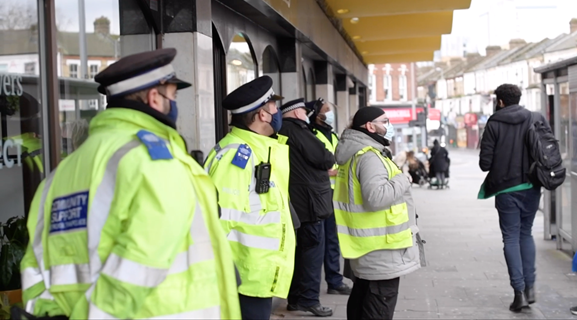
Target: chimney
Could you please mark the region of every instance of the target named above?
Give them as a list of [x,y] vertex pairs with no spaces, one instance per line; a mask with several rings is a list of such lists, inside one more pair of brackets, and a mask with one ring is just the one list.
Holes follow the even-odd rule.
[[463,60],[463,58],[457,57],[453,58],[451,58],[449,62],[450,67],[451,66],[454,66],[462,62]]
[[570,22],[570,29],[571,33],[573,33],[577,32],[577,18],[573,18]]
[[527,44],[525,40],[521,39],[511,39],[509,43],[509,49],[512,50],[523,46]]
[[487,46],[486,49],[486,55],[489,57],[493,56],[501,51],[503,49],[499,46]]
[[99,33],[105,35],[109,35],[110,33],[110,20],[103,16],[99,18],[97,18],[94,22],[94,33]]

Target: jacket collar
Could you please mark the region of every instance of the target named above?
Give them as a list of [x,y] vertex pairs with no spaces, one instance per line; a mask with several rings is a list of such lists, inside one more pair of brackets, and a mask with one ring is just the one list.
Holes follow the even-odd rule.
[[158,121],[176,130],[176,124],[166,115],[154,109],[148,105],[140,101],[130,100],[120,98],[109,101],[107,109],[117,108],[121,108],[135,110],[141,112],[150,116],[154,118]]

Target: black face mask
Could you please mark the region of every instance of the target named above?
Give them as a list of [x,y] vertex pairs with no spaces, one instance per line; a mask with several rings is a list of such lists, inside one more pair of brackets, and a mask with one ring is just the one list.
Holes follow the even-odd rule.
[[372,133],[367,130],[368,129],[362,128],[353,128],[356,130],[364,133],[370,137],[377,142],[381,144],[386,147],[390,146],[390,142],[383,137],[379,135],[376,133]]

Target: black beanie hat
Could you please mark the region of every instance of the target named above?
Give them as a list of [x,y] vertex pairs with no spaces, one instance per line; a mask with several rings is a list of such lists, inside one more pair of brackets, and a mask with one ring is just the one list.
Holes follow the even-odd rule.
[[359,109],[356,113],[353,118],[352,128],[357,129],[368,122],[370,122],[386,113],[383,109],[376,107],[364,107]]

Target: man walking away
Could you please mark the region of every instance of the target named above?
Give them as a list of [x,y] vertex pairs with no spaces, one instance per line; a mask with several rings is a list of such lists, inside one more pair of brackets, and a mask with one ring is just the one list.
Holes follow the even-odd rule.
[[[508,269],[510,283],[514,290],[514,300],[510,307],[511,311],[517,312],[535,302],[534,284],[535,280],[535,245],[532,235],[532,225],[538,208],[540,196],[540,187],[531,185],[528,176],[531,161],[528,148],[525,142],[525,137],[531,123],[532,113],[524,108],[518,105],[522,94],[517,86],[509,84],[503,84],[496,89],[497,107],[496,111],[487,122],[481,143],[479,163],[481,170],[488,173],[478,195],[478,199],[486,199],[495,196],[495,205],[499,215],[499,220],[504,246],[504,254]],[[540,115],[542,122],[547,123],[544,117]]]
[[297,245],[295,257],[295,270],[288,299],[288,311],[298,310],[307,311],[321,317],[331,316],[333,312],[331,308],[322,306],[319,299],[325,240],[323,220],[330,216],[333,212],[330,183],[328,171],[335,162],[333,154],[325,148],[322,142],[316,138],[308,124],[308,114],[311,110],[305,107],[304,99],[298,99],[288,102],[280,107],[283,114],[283,125],[279,133],[288,138],[290,161],[290,179],[289,192],[292,203],[300,221],[301,225],[297,233]]

